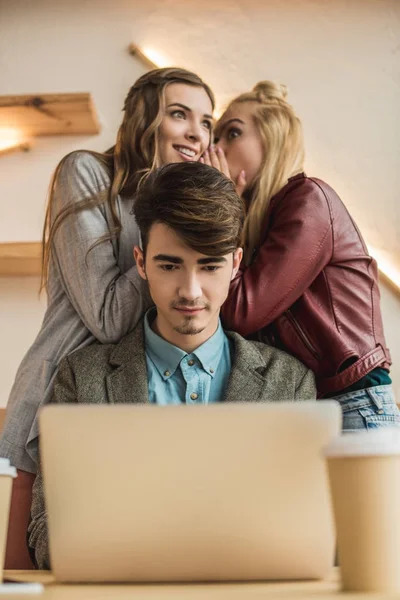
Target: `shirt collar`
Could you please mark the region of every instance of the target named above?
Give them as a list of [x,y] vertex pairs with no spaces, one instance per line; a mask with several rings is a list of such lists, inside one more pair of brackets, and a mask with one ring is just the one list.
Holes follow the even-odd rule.
[[165,380],[172,376],[178,367],[181,361],[187,354],[187,353],[165,340],[153,331],[150,324],[157,314],[154,308],[148,310],[144,319],[144,332],[145,350],[157,369],[161,377]]
[[224,344],[226,337],[220,321],[219,322],[218,327],[215,333],[205,342],[192,353],[198,358],[198,359],[202,365],[203,369],[213,377],[214,377],[222,355],[224,347]]
[[[180,363],[184,357],[189,354],[170,343],[155,333],[152,329],[150,323],[155,318],[156,312],[154,308],[150,308],[147,312],[144,319],[144,330],[145,350],[157,369],[161,377],[165,380],[174,374]],[[191,354],[197,357],[203,368],[211,377],[214,377],[223,352],[226,337],[220,321],[218,327],[214,334]]]

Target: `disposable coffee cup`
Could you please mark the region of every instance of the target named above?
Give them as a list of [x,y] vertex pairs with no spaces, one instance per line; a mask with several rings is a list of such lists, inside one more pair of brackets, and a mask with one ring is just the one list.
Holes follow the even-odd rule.
[[381,429],[344,434],[333,440],[323,451],[327,459],[332,501],[336,525],[339,562],[344,591],[389,592],[400,593],[400,430],[386,427]]
[[3,580],[3,574],[5,555],[6,543],[8,530],[9,514],[13,479],[17,476],[15,467],[10,466],[10,461],[4,458],[0,458],[0,584]]

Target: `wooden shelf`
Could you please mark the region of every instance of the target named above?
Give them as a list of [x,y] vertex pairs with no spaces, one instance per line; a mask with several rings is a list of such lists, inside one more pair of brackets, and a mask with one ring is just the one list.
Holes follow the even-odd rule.
[[41,272],[41,242],[18,242],[16,243],[0,243],[0,276],[5,277],[39,276]]
[[0,96],[0,129],[17,129],[25,136],[70,135],[91,135],[99,133],[100,127],[90,93],[70,93],[68,94],[51,94],[29,95]]

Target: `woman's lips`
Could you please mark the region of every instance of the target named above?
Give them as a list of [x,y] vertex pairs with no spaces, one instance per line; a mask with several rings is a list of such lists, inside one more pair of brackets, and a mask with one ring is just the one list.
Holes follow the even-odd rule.
[[[197,152],[192,149],[187,148],[183,146],[174,145],[173,148],[177,151],[181,158],[182,158],[186,161],[192,161],[196,160]],[[190,153],[185,153],[188,152]]]

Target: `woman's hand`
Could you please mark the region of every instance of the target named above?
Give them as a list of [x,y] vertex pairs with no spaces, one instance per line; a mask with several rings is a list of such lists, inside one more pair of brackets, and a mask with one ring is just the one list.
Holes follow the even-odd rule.
[[[204,164],[211,166],[217,169],[230,179],[232,179],[229,168],[224,151],[220,147],[216,148],[214,146],[210,146],[204,153],[200,160]],[[236,189],[237,194],[241,197],[245,188],[247,183],[244,169],[239,174],[235,183]]]

